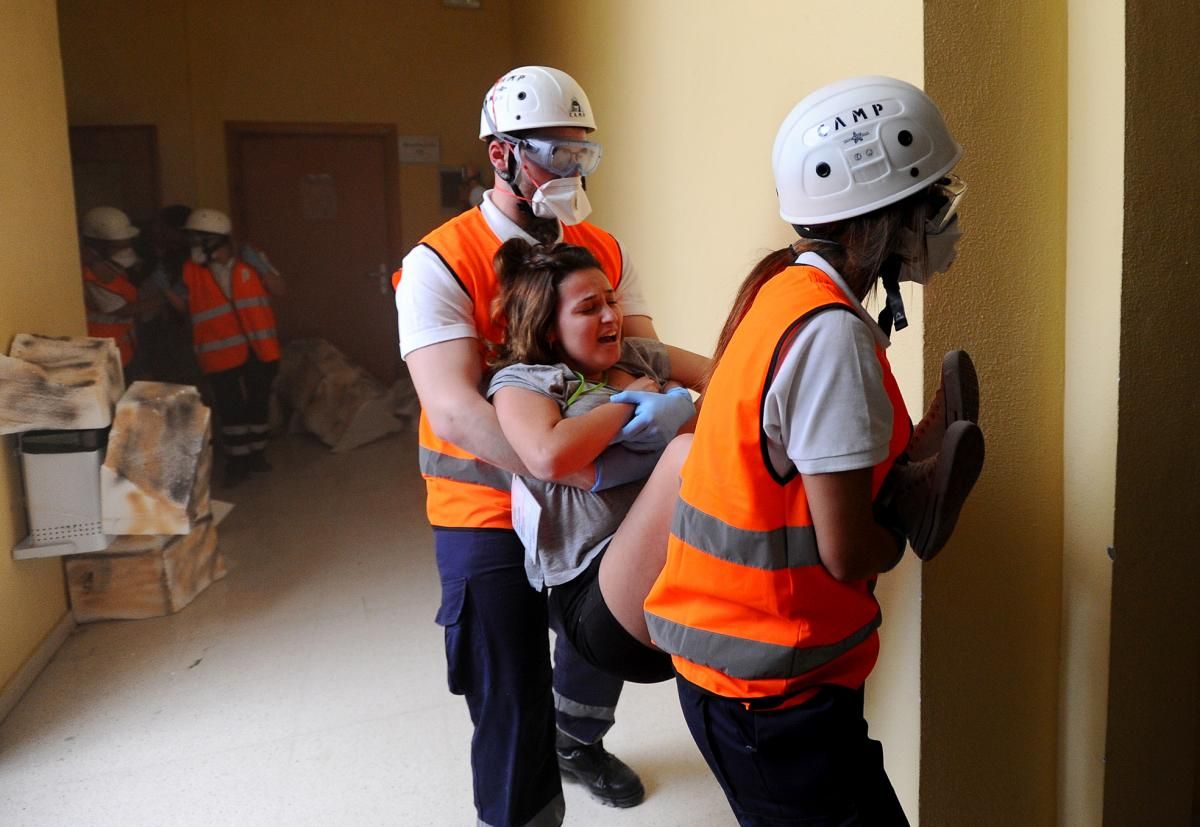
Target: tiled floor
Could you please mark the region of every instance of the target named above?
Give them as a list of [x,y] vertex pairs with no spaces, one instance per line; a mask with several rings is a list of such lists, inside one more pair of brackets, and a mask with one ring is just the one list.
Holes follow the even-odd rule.
[[[474,825],[468,760],[469,720],[463,700],[446,692],[440,630],[432,622],[439,594],[412,434],[404,434],[337,456],[307,437],[290,437],[272,445],[273,472],[220,495],[238,504],[219,531],[230,573],[177,616],[148,620],[80,626],[0,728],[0,825]],[[576,786],[567,786],[567,825],[729,825],[734,820],[685,729],[671,685],[627,686],[606,745],[640,772],[649,793],[643,806],[622,811],[599,806]]]

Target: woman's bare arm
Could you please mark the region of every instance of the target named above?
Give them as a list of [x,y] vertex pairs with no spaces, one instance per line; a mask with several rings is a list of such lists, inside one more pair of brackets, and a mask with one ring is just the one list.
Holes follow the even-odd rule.
[[[556,401],[530,390],[514,387],[506,387],[498,390],[492,397],[502,431],[515,452],[534,477],[546,480],[556,480],[590,465],[605,449],[632,415],[632,405],[605,403],[580,416],[563,417]],[[648,387],[653,384],[648,380],[637,380]]]
[[665,345],[668,355],[670,370],[670,379],[678,382],[682,385],[698,392],[703,392],[703,383],[710,366],[710,359],[695,353],[669,345]]
[[899,552],[895,535],[875,522],[872,510],[871,485],[872,469],[801,476],[814,525],[819,556],[824,566],[837,581],[849,581],[870,578],[891,567]]

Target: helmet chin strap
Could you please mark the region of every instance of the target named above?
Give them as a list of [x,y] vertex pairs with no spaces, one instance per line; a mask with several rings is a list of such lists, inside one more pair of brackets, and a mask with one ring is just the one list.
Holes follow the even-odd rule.
[[898,278],[903,262],[901,256],[893,254],[886,259],[882,267],[881,278],[886,294],[886,302],[878,317],[878,323],[886,335],[890,337],[894,325],[897,332],[906,328],[908,324],[900,291]]
[[517,209],[532,219],[537,219],[531,208],[531,199],[524,194],[517,181],[520,170],[520,164],[518,154],[519,150],[509,143],[511,149],[504,169],[496,169],[496,173],[499,178],[507,183],[512,193],[517,198]]

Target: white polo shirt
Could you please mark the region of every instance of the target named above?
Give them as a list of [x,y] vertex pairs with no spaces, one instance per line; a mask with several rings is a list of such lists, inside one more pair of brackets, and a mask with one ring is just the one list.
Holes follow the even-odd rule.
[[[402,358],[420,348],[460,338],[479,338],[474,321],[472,301],[440,258],[429,247],[418,245],[406,255],[402,263],[403,275],[395,295],[397,309],[400,347]],[[651,316],[650,311],[642,293],[637,275],[626,252],[622,249],[622,268],[617,294],[624,315]],[[480,208],[486,222],[502,243],[512,238],[521,238],[531,243],[539,243],[493,204],[490,189],[484,195]],[[562,239],[561,225],[558,240]]]
[[768,442],[768,454],[777,473],[785,476],[794,468],[804,475],[856,470],[873,467],[888,456],[894,414],[882,380],[882,368],[875,354],[876,343],[887,348],[891,342],[832,266],[816,253],[804,252],[795,263],[817,267],[827,274],[849,299],[854,312],[832,311],[819,313],[799,326],[784,346],[778,368],[766,395],[762,423]]

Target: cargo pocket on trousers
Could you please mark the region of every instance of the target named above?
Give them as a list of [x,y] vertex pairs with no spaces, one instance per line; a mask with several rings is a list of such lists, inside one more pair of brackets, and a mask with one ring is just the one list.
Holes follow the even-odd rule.
[[453,694],[462,695],[466,694],[471,671],[470,648],[466,630],[462,622],[467,590],[467,578],[451,578],[442,581],[442,601],[434,621],[444,628],[448,683],[449,691]]

